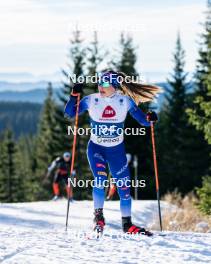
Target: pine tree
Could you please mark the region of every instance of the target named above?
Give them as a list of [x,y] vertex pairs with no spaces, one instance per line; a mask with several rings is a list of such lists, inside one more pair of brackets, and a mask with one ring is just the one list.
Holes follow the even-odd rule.
[[136,49],[134,46],[132,37],[129,35],[125,35],[123,32],[120,37],[120,43],[119,41],[120,47],[119,54],[117,59],[111,63],[114,68],[119,71],[125,72],[127,74],[131,76],[137,76],[137,72],[135,68],[135,65],[137,60]]
[[162,172],[160,177],[162,182],[164,183],[163,188],[172,191],[178,187],[180,191],[181,184],[183,184],[182,180],[184,176],[183,170],[186,166],[183,153],[184,131],[186,124],[187,120],[184,112],[186,107],[187,91],[186,76],[188,75],[184,72],[185,60],[185,53],[181,45],[180,35],[179,34],[176,43],[176,50],[174,56],[174,67],[173,72],[170,79],[167,80],[171,88],[167,90],[166,100],[166,104],[162,110],[162,113],[160,123],[160,131],[161,143],[163,148],[162,155],[160,163],[160,167]]
[[193,190],[194,186],[199,186],[203,175],[202,171],[206,168],[207,157],[204,151],[204,142],[193,126],[188,123],[188,117],[185,110],[191,103],[191,95],[187,94],[188,86],[186,79],[187,75],[184,70],[185,62],[185,53],[181,44],[180,36],[178,35],[174,57],[174,68],[171,77],[172,78],[167,80],[171,88],[167,90],[166,98],[166,102],[161,112],[159,126],[159,153],[161,153],[160,160],[160,179],[162,183],[161,188],[161,192],[172,191],[176,188],[183,193]]
[[50,188],[51,190],[50,183],[44,184],[44,180],[46,176],[47,169],[49,165],[56,156],[57,151],[56,146],[56,133],[55,129],[56,125],[55,115],[57,106],[53,98],[53,91],[51,83],[49,83],[48,90],[48,94],[44,102],[43,108],[40,119],[37,139],[36,140],[36,163],[37,195],[37,199],[49,198]]
[[69,98],[72,88],[74,84],[71,80],[70,76],[71,78],[75,74],[76,78],[84,75],[84,69],[86,52],[83,46],[83,41],[81,37],[81,33],[77,28],[73,33],[72,39],[70,41],[70,45],[68,57],[68,70],[62,70],[63,76],[64,74],[65,81],[63,81],[63,86],[58,94],[60,102],[58,109],[57,107],[56,118],[57,143],[56,146],[57,150],[57,154],[60,155],[65,151],[70,151],[72,147],[73,135],[68,136],[67,134],[69,125],[74,126],[74,120],[69,120],[64,117],[64,108]]
[[30,150],[33,146],[32,141],[34,139],[29,139],[29,138],[25,136],[24,138],[23,136],[18,140],[17,145],[17,151],[15,157],[15,163],[17,168],[16,170],[16,174],[19,180],[19,191],[18,202],[22,202],[33,201],[36,199],[34,189],[37,184],[35,180],[35,176],[32,170],[31,161],[32,163],[32,158],[30,154]]
[[3,202],[15,202],[22,201],[23,196],[24,196],[22,191],[24,179],[19,176],[18,170],[19,170],[16,158],[17,151],[17,147],[15,141],[14,141],[12,132],[8,130],[6,130],[3,136],[3,138],[0,148],[1,146],[0,157],[0,201]]
[[187,110],[189,117],[190,123],[194,125],[196,129],[202,132],[205,139],[209,145],[205,146],[208,159],[206,166],[207,170],[203,172],[206,177],[203,177],[202,187],[197,189],[197,193],[199,197],[199,207],[204,213],[210,214],[211,212],[210,206],[211,196],[211,186],[210,165],[211,151],[210,147],[211,141],[211,2],[208,1],[207,15],[204,27],[204,32],[201,36],[202,42],[199,51],[199,57],[196,68],[195,80],[196,86],[196,90],[193,96],[193,104]]
[[[87,61],[88,75],[90,76],[94,76],[97,72],[99,68],[99,66],[103,61],[103,59],[107,53],[103,52],[105,53],[100,52],[102,49],[102,47],[99,47],[97,32],[94,32],[93,40],[90,44],[87,49],[88,54],[87,55]],[[88,87],[91,90],[89,91],[88,89],[87,94],[89,94],[94,92],[98,92],[97,82],[93,84],[89,84]]]
[[204,32],[201,37],[202,41],[201,46],[199,52],[199,57],[196,69],[195,81],[196,85],[196,91],[194,95],[195,97],[194,103],[193,107],[188,109],[188,114],[190,118],[190,122],[199,130],[203,132],[206,140],[211,144],[211,2],[208,1],[208,5],[207,16],[206,21],[204,27]]

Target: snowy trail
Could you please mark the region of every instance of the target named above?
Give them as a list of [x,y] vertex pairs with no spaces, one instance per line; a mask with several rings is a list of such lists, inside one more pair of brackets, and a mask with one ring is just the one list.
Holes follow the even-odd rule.
[[[148,263],[152,264],[157,263],[211,263],[211,234],[169,232],[166,237],[156,236],[152,238],[142,236],[138,239],[134,238],[122,238],[119,206],[119,202],[105,202],[105,209],[106,227],[105,234],[107,235],[98,241],[94,239],[89,240],[85,237],[85,233],[91,233],[93,215],[92,202],[88,201],[84,201],[71,203],[70,208],[69,228],[67,233],[64,228],[66,209],[66,200],[56,201],[12,204],[0,204],[0,263],[16,263],[21,264],[30,263],[52,263],[95,263],[120,263],[125,264]],[[133,201],[133,218],[135,223],[143,224],[149,228],[157,218],[157,201]],[[169,208],[167,204],[161,203],[164,210]]]

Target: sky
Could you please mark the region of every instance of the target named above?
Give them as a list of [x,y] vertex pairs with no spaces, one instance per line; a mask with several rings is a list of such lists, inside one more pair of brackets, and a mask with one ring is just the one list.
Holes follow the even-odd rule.
[[172,53],[174,50],[177,32],[180,31],[183,46],[186,52],[186,71],[194,71],[198,48],[199,34],[203,28],[201,24],[204,20],[206,7],[206,0],[147,0],[97,0],[21,0],[17,1],[13,0],[0,0],[0,73],[27,72],[38,75],[52,74],[59,71],[67,65],[67,58],[69,43],[72,33],[76,26],[82,31],[82,36],[87,44],[92,40],[94,30],[98,30],[98,36],[100,44],[103,48],[112,52],[112,57],[117,48],[121,31],[131,34],[134,39],[134,43],[137,48],[138,61],[137,66],[138,71],[149,72],[168,72],[172,67]]

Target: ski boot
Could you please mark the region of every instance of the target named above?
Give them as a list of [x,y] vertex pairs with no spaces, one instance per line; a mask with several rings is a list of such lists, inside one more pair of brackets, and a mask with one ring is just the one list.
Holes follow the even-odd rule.
[[137,226],[133,224],[132,225],[131,218],[132,217],[122,217],[122,224],[123,232],[127,233],[128,234],[140,234],[148,236],[152,236],[154,234],[147,230],[146,230],[143,228]]
[[100,233],[102,235],[105,224],[105,222],[103,214],[103,209],[101,208],[97,209],[95,209],[94,214],[95,218],[94,216],[94,231],[96,231],[99,238]]

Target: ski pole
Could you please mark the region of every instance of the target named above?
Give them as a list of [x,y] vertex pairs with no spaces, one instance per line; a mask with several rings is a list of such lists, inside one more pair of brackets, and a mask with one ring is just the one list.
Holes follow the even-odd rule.
[[[70,171],[70,175],[72,176],[74,168],[75,155],[76,145],[77,132],[78,124],[79,107],[80,99],[80,94],[78,94],[77,97],[76,111],[75,122],[75,127],[74,131],[75,131],[73,140],[72,153],[71,167]],[[66,222],[66,230],[67,232],[68,222],[69,213],[70,199],[70,193],[68,190],[67,195],[67,205]],[[70,191],[70,181],[68,178],[68,188]]]
[[159,219],[160,225],[160,229],[162,232],[162,220],[161,213],[160,202],[159,185],[158,173],[157,160],[156,156],[155,139],[154,128],[154,124],[155,123],[151,122],[151,133],[152,143],[153,153],[154,169],[155,173],[156,189],[158,205]]

